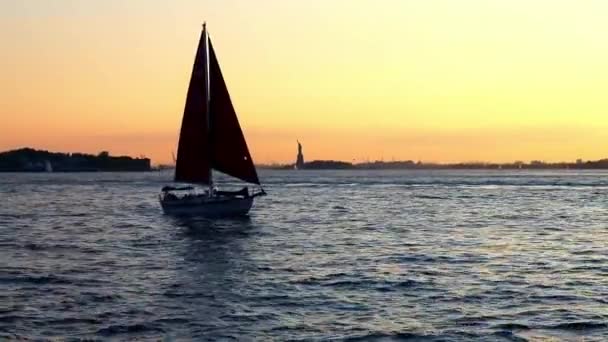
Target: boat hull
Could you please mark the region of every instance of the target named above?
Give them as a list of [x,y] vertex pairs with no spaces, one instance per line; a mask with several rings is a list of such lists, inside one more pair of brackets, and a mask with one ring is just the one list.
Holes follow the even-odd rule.
[[254,197],[248,197],[244,198],[236,197],[227,197],[209,198],[205,196],[195,196],[197,197],[173,199],[169,200],[161,198],[161,205],[165,214],[183,216],[197,216],[213,218],[222,217],[235,217],[247,215],[253,205]]

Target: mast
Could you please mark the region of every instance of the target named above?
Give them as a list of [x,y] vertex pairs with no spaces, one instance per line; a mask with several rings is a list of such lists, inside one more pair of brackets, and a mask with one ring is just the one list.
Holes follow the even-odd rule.
[[[206,22],[203,23],[205,61],[204,70],[205,94],[206,117],[208,146],[209,151],[212,151],[210,135],[211,137],[210,103],[211,99],[210,94],[210,74],[209,51],[209,38],[208,33],[206,27]],[[208,169],[209,175],[208,196],[212,198],[213,188],[213,177],[211,164],[210,163]]]

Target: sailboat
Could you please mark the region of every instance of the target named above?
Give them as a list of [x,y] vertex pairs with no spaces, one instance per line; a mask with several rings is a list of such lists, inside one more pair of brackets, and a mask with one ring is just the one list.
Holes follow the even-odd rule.
[[[180,133],[175,169],[174,182],[190,184],[186,186],[166,186],[161,189],[160,202],[164,212],[168,214],[201,216],[206,217],[226,217],[246,215],[250,210],[256,197],[266,195],[261,185],[236,114],[205,24],[203,28],[195,58],[187,95]],[[213,170],[223,173],[259,187],[257,191],[250,193],[247,186],[238,191],[221,191],[214,185]],[[196,186],[203,186],[204,191],[197,190]]]

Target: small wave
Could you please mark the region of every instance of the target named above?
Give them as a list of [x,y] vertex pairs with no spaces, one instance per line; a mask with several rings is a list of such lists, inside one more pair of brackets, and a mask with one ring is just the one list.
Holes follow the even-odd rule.
[[608,300],[601,298],[596,298],[595,301],[596,301],[603,304],[608,304]]
[[232,314],[224,315],[219,317],[220,320],[225,320],[233,322],[246,322],[257,323],[261,321],[271,320],[277,317],[272,313],[261,313],[259,314]]
[[45,214],[39,216],[41,217],[89,217],[92,215],[89,213],[49,213]]
[[97,330],[96,334],[104,336],[109,337],[120,334],[124,334],[141,333],[148,332],[165,333],[164,329],[146,324],[136,323],[138,324],[126,325],[111,325]]
[[79,251],[83,253],[98,253],[98,251],[93,249],[82,246],[66,244],[50,244],[29,242],[28,243],[18,244],[13,244],[12,246],[29,250],[34,251],[56,251],[60,250],[75,251]]
[[53,319],[48,321],[48,324],[53,325],[63,325],[82,324],[99,324],[102,322],[98,320],[93,318],[63,318],[61,319]]
[[18,219],[22,218],[25,215],[21,214],[12,214],[0,213],[0,218]]
[[493,333],[494,336],[506,339],[510,341],[520,342],[524,342],[528,341],[527,339],[516,335],[511,331],[504,330],[502,331],[498,331]]
[[529,297],[532,299],[538,299],[544,301],[568,302],[574,302],[583,301],[587,298],[583,297],[574,295],[562,294],[545,294],[547,295],[533,296]]
[[608,323],[601,322],[587,321],[580,321],[578,322],[574,322],[562,323],[550,326],[544,327],[547,329],[572,330],[575,331],[601,329],[608,328]]
[[12,323],[20,321],[28,320],[30,318],[22,317],[24,316],[12,315],[0,315],[0,323]]
[[565,269],[564,273],[577,273],[590,271],[594,272],[599,275],[603,270],[604,272],[604,266],[598,265],[583,265],[579,266],[576,266]]
[[46,249],[46,247],[42,245],[34,243],[27,243],[23,245],[23,248],[28,249],[34,251],[38,250],[42,250]]
[[482,315],[478,316],[464,316],[456,318],[453,321],[458,323],[459,325],[466,326],[475,326],[484,325],[487,323],[486,322],[498,319],[498,317],[493,315]]
[[154,323],[163,324],[186,324],[190,321],[188,319],[180,318],[162,318],[154,321]]
[[162,295],[169,298],[177,298],[181,297],[190,298],[211,298],[211,299],[215,298],[215,295],[213,294],[197,292],[188,292],[168,291],[164,291]]
[[403,281],[387,283],[386,285],[381,285],[376,287],[376,290],[384,292],[396,291],[400,289],[411,288],[420,285],[420,282],[412,280],[407,280]]
[[[548,227],[543,229],[546,231],[551,231],[560,232],[564,230],[563,228],[557,227]],[[533,218],[529,216],[527,217],[523,217],[526,219]]]
[[0,340],[5,341],[5,340],[10,341],[28,341],[31,340],[27,337],[23,335],[20,335],[3,331],[0,331]]
[[319,187],[325,185],[332,184],[333,186],[333,183],[325,183],[327,184],[321,183],[289,183],[282,185],[287,188],[296,187]]
[[474,260],[470,258],[458,258],[446,255],[434,255],[436,256],[417,254],[410,254],[406,255],[394,255],[386,258],[387,261],[393,263],[440,263],[444,262],[455,263],[478,263],[482,260]]
[[357,287],[365,287],[368,285],[373,284],[373,282],[367,281],[361,281],[341,280],[343,281],[339,281],[327,282],[321,285],[323,286],[332,287],[356,288]]
[[575,250],[570,253],[573,255],[593,255],[599,252],[591,249],[587,249],[585,250]]
[[99,303],[110,302],[122,299],[122,298],[123,297],[118,294],[107,294],[88,292],[83,292],[82,294],[81,292],[82,300],[82,301],[87,302]]
[[517,323],[501,323],[503,324],[498,324],[492,327],[495,329],[500,330],[510,330],[508,331],[515,330],[527,330],[531,329],[531,327],[525,324]]
[[395,340],[415,340],[413,341],[424,340],[428,341],[443,340],[440,336],[421,334],[402,332],[389,333],[377,332],[371,332],[366,334],[358,336],[353,336],[345,338],[344,341],[379,341],[386,340],[390,341]]
[[340,272],[337,273],[333,273],[318,277],[313,276],[299,281],[297,282],[308,283],[314,283],[331,280],[332,279],[336,279],[342,277],[346,277],[350,275],[346,273]]
[[11,276],[4,276],[0,275],[0,284],[4,283],[9,284],[22,284],[45,285],[97,285],[102,283],[106,283],[109,281],[98,278],[81,278],[50,275],[17,275]]
[[447,197],[436,196],[432,195],[415,195],[412,197],[416,198],[425,199],[447,199]]
[[332,287],[345,289],[360,290],[367,290],[371,289],[383,292],[398,291],[396,290],[407,288],[411,288],[416,286],[420,284],[420,283],[414,280],[409,279],[402,281],[387,281],[365,280],[346,280],[327,282],[320,284],[321,286],[328,287]]
[[581,321],[577,322],[573,322],[561,323],[550,325],[530,326],[525,324],[515,323],[508,323],[500,324],[493,326],[494,329],[501,330],[506,330],[510,331],[515,330],[546,329],[551,330],[560,330],[579,331],[583,331],[608,328],[608,323],[603,322],[591,321]]
[[46,275],[48,276],[25,276],[3,277],[0,276],[0,283],[27,283],[40,285],[49,284],[72,284],[72,281],[66,279],[58,276]]
[[253,297],[253,298],[256,302],[258,301],[262,302],[263,301],[273,301],[278,300],[285,301],[291,299],[291,297],[287,295],[275,294],[276,295],[269,294],[267,295],[262,295]]
[[187,294],[185,293],[174,292],[170,291],[167,291],[163,293],[164,296],[170,298],[177,298],[187,296]]

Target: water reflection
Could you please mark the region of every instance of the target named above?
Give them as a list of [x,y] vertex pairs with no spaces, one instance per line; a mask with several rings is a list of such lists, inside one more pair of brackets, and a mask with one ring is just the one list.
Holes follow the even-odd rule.
[[211,220],[203,218],[189,217],[173,218],[173,224],[181,228],[178,232],[178,238],[181,244],[180,253],[189,270],[195,268],[197,274],[204,276],[211,271],[215,272],[220,271],[224,273],[231,271],[232,266],[236,264],[240,267],[245,257],[245,251],[249,249],[248,242],[255,228],[250,218]]
[[177,259],[182,263],[175,268],[174,284],[171,285],[170,293],[172,304],[185,308],[190,322],[197,322],[198,327],[193,329],[193,336],[205,337],[214,336],[218,330],[226,329],[235,324],[241,315],[248,312],[249,308],[243,302],[250,290],[251,277],[256,267],[249,256],[249,251],[255,248],[252,244],[256,226],[250,218],[211,220],[200,218],[172,218],[172,223],[179,228],[177,252]]
[[234,235],[241,236],[246,236],[254,227],[251,218],[247,216],[242,217],[218,219],[208,219],[200,217],[173,217],[173,223],[177,226],[183,228],[183,234],[192,238],[218,240],[222,240]]

